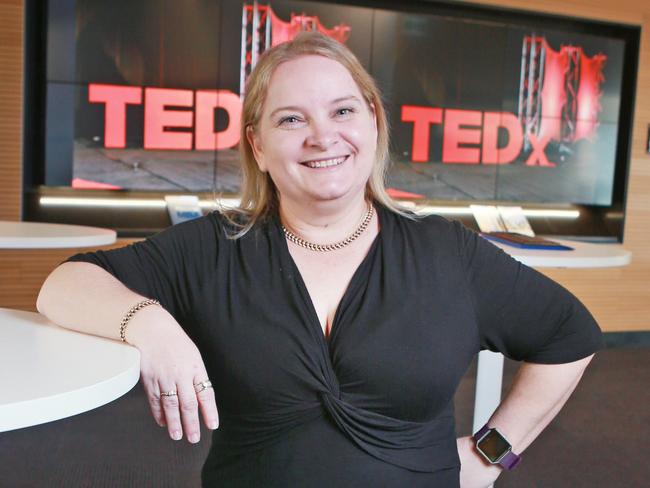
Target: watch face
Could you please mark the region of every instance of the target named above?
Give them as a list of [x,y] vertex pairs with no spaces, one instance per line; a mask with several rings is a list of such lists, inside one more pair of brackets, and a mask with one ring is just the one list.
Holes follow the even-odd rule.
[[492,429],[476,444],[477,448],[483,453],[490,462],[496,463],[511,449],[511,445],[506,440],[496,429]]

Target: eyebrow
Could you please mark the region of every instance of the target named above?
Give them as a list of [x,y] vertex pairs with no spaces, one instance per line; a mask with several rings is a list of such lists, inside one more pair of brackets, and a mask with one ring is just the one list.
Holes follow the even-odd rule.
[[[346,101],[355,101],[361,103],[358,97],[354,95],[347,95],[349,96],[340,97],[331,101],[329,105],[334,105]],[[284,106],[274,109],[270,115],[271,119],[276,113],[283,111],[299,111],[302,109],[298,106]]]

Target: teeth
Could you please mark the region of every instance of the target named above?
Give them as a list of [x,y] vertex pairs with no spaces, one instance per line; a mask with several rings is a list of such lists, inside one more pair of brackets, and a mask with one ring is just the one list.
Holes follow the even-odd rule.
[[344,162],[347,156],[325,160],[315,161],[310,161],[305,163],[308,167],[313,168],[321,168],[335,166],[340,164]]

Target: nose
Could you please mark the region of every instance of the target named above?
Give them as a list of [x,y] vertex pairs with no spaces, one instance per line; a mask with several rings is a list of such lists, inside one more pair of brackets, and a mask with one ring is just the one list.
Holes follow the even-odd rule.
[[320,150],[326,150],[338,142],[338,135],[331,121],[320,120],[313,120],[310,125],[310,131],[306,138],[305,143],[306,146]]

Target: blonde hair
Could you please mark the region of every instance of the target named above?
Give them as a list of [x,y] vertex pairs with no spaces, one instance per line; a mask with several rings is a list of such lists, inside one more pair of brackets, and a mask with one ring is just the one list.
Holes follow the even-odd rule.
[[387,194],[385,184],[389,152],[388,122],[380,93],[374,81],[349,49],[337,41],[317,32],[302,32],[291,41],[276,46],[264,52],[247,80],[241,119],[241,129],[239,146],[243,180],[240,205],[236,208],[223,213],[237,230],[231,237],[238,238],[244,235],[259,221],[266,217],[278,204],[277,190],[268,172],[262,172],[259,168],[246,133],[249,127],[255,129],[260,121],[271,78],[278,65],[306,55],[319,55],[336,61],[343,65],[352,76],[368,106],[374,108],[377,126],[377,139],[375,163],[366,186],[366,199],[403,215],[412,217],[412,214],[404,209]]

